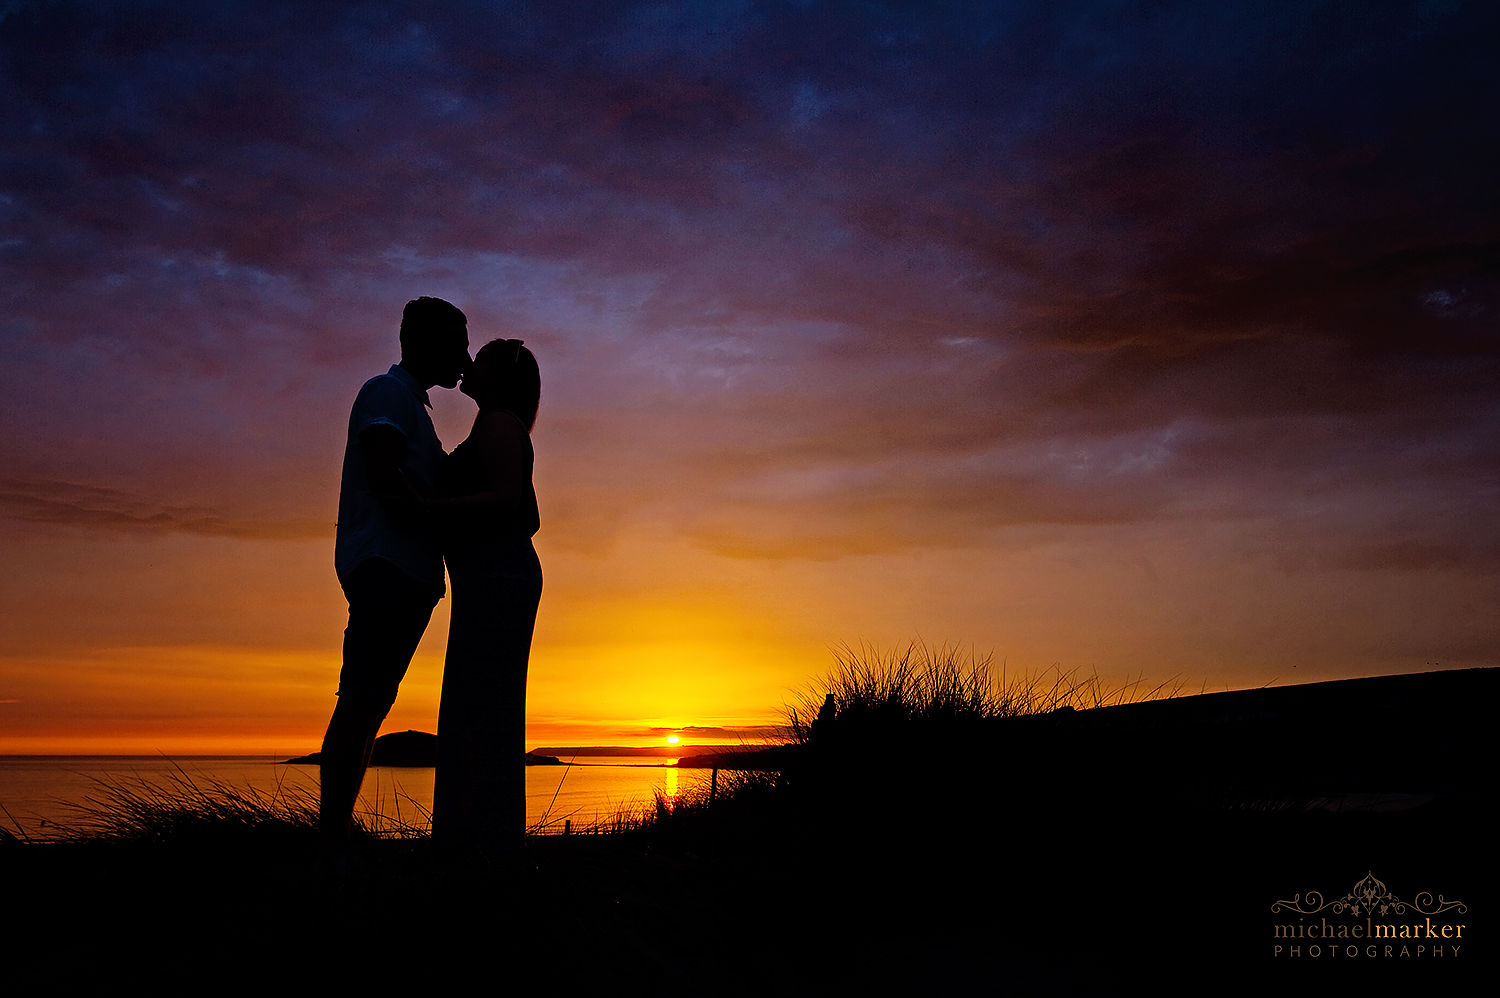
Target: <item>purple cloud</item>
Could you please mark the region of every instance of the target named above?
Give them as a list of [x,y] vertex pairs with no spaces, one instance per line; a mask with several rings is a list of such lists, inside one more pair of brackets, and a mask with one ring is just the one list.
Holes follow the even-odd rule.
[[[407,297],[443,293],[469,311],[474,340],[511,332],[539,345],[548,383],[539,442],[552,447],[553,531],[600,538],[635,516],[665,517],[702,544],[739,553],[789,556],[956,544],[1015,527],[1269,517],[1340,565],[1417,570],[1434,563],[1492,571],[1499,547],[1482,514],[1495,503],[1500,207],[1492,180],[1497,138],[1492,11],[1416,4],[1358,13],[1259,3],[1200,10],[1162,5],[710,5],[563,4],[523,13],[457,4],[414,16],[393,5],[25,5],[1,21],[0,289],[6,461],[23,484],[6,494],[11,517],[158,529],[279,531],[327,521],[345,407],[360,382],[393,360],[395,318]],[[60,499],[34,483],[68,483]]]

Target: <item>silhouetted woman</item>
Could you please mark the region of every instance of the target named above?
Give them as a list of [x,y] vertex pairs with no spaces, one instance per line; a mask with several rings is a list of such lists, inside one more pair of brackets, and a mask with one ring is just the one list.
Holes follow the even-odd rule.
[[433,816],[433,838],[449,849],[496,854],[521,846],[525,823],[524,762],[525,687],[529,653],[542,586],[541,568],[531,541],[540,524],[532,478],[533,454],[530,436],[539,404],[540,382],[537,361],[519,340],[494,340],[478,350],[460,388],[480,406],[471,433],[444,461],[437,476],[438,500],[433,504],[446,524],[445,554],[452,590],[451,618],[438,725],[439,744]]

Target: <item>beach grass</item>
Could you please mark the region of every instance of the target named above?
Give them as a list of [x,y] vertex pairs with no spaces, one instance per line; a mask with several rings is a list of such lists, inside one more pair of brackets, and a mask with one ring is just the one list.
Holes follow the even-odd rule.
[[[318,832],[318,800],[315,790],[279,784],[270,791],[193,775],[179,766],[174,773],[154,779],[131,777],[96,780],[96,788],[79,803],[69,805],[74,817],[62,825],[66,838],[75,841],[188,845],[273,845],[315,848]],[[394,815],[384,815],[378,801],[372,810],[354,814],[353,833],[360,841],[425,837],[431,818],[416,802],[406,800],[407,815],[398,799]]]
[[814,722],[830,702],[843,730],[873,728],[881,730],[916,725],[926,728],[1053,712],[1064,709],[1082,710],[1177,696],[1185,685],[1176,678],[1148,687],[1143,676],[1111,687],[1095,672],[1085,675],[1076,669],[1064,670],[1056,666],[1040,671],[1008,671],[1003,662],[997,668],[992,654],[982,654],[954,645],[929,646],[916,640],[886,650],[874,644],[840,645],[833,648],[834,664],[821,679],[804,689],[797,703],[785,708],[795,741],[806,744],[813,736]]

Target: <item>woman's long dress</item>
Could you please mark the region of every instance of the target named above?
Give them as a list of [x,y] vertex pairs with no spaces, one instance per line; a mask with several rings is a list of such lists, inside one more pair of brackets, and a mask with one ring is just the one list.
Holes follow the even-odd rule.
[[[529,506],[467,523],[454,530],[444,549],[453,596],[438,725],[438,754],[433,813],[433,838],[447,848],[497,853],[520,847],[525,827],[525,690],[530,647],[542,588],[542,570],[530,539],[539,523],[534,489],[530,489],[531,456],[528,442],[527,465]],[[453,450],[440,471],[438,485],[443,495],[458,496],[486,491],[478,450],[472,436]]]

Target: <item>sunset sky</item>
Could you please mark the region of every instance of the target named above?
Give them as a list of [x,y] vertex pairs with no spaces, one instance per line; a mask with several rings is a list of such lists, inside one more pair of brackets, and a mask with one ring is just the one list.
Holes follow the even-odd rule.
[[[400,308],[418,294],[446,297],[468,313],[471,343],[517,335],[538,355],[545,387],[534,437],[545,587],[530,671],[529,744],[645,744],[688,726],[686,741],[730,742],[772,723],[843,643],[958,643],[1015,671],[1058,668],[1211,690],[1500,663],[1500,5],[1474,2],[1020,2],[78,3],[8,1],[0,19],[0,752],[301,753],[316,748],[334,701],[345,607],[331,560],[348,407],[362,382],[396,361]],[[449,604],[441,603],[385,730],[434,729]],[[436,428],[449,449],[466,435],[474,408],[462,395],[433,389]]]

